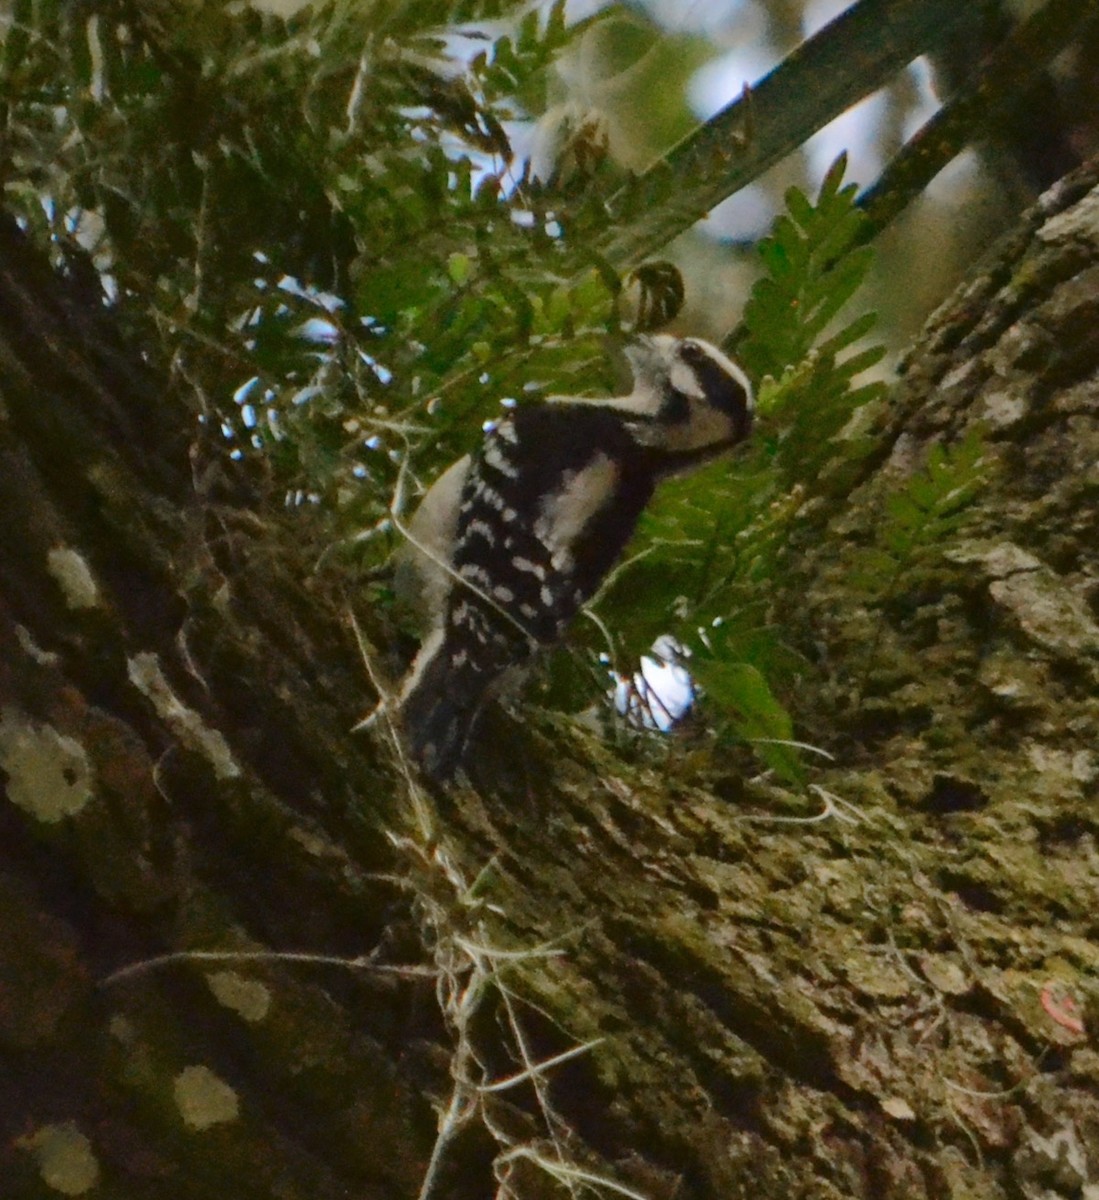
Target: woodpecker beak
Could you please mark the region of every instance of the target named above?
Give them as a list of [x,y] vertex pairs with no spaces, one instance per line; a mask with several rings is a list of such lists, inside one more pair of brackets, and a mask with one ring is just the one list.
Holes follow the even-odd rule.
[[667,348],[676,340],[667,335],[652,336],[644,334],[636,334],[621,348],[620,355],[629,373],[626,383],[626,390],[634,394],[642,392],[657,395],[663,393],[671,364]]
[[629,383],[631,387],[640,374],[646,373],[646,366],[652,362],[655,356],[655,349],[651,338],[646,335],[638,335],[621,348],[620,355],[630,373]]

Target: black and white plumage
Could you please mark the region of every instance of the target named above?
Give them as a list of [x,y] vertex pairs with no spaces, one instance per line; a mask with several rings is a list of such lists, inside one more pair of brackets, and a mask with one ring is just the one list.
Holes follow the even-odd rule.
[[513,668],[527,663],[539,647],[557,642],[582,605],[591,598],[624,549],[659,479],[697,467],[746,438],[752,424],[752,391],[745,373],[715,347],[702,340],[661,335],[640,338],[625,351],[635,378],[628,396],[597,399],[553,397],[542,404],[519,408],[487,434],[478,452],[453,464],[429,490],[409,525],[410,542],[398,567],[398,589],[415,594],[431,626],[401,693],[402,721],[411,752],[427,775],[446,782],[459,766],[482,708]]

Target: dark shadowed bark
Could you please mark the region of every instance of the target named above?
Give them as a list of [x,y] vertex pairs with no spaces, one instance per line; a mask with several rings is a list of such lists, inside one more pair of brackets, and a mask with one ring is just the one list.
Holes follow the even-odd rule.
[[[7,1194],[196,1197],[467,1197],[520,1196],[584,1195],[594,1175],[648,1197],[1099,1197],[1099,400],[1099,171],[1056,188],[930,323],[859,466],[844,454],[805,496],[771,612],[808,663],[795,714],[803,735],[835,755],[800,808],[752,768],[686,741],[640,766],[564,720],[526,729],[503,717],[476,770],[480,786],[431,797],[413,787],[385,735],[348,732],[374,697],[350,618],[357,598],[304,554],[289,517],[224,497],[187,404],[6,224],[0,234],[0,780],[0,1173]],[[956,518],[904,552],[889,540],[891,503],[938,443],[960,446],[974,427],[983,464]],[[268,949],[367,959],[361,964],[192,959],[105,980],[120,968],[176,952]],[[584,1052],[534,1073],[528,1067],[592,1042]],[[357,620],[375,642],[381,629],[360,605]]]

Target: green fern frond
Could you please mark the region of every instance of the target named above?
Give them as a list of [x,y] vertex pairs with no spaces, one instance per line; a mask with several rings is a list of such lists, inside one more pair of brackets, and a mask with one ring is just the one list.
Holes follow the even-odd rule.
[[[795,188],[787,192],[787,208],[759,249],[765,269],[745,308],[744,335],[735,353],[758,383],[759,428],[731,470],[725,463],[667,485],[660,501],[642,520],[642,541],[651,550],[628,570],[604,602],[611,622],[628,632],[630,645],[643,647],[672,623],[678,639],[692,651],[691,668],[734,734],[756,746],[761,759],[787,783],[797,785],[804,777],[797,750],[782,743],[791,739],[792,721],[778,697],[803,665],[773,625],[765,597],[780,589],[783,550],[801,509],[803,486],[816,480],[826,459],[863,453],[860,441],[838,437],[858,408],[883,394],[882,382],[856,383],[858,377],[881,360],[883,348],[862,345],[877,318],[869,312],[837,325],[841,311],[863,285],[873,253],[859,242],[864,219],[854,203],[856,187],[842,184],[846,161],[842,155],[827,173],[815,203]],[[641,588],[652,601],[640,614],[633,599]]]
[[888,496],[886,502],[886,519],[879,532],[879,544],[902,566],[916,558],[926,548],[940,545],[970,519],[972,505],[977,495],[987,483],[991,466],[985,454],[983,436],[977,428],[972,428],[962,441],[948,448],[936,442],[931,446],[925,467],[911,477],[903,489]]

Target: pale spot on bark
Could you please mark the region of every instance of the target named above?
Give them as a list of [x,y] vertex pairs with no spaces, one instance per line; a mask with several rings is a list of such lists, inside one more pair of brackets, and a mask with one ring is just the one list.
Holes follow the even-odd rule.
[[91,767],[83,746],[73,738],[61,734],[51,726],[34,724],[16,708],[0,710],[0,768],[8,776],[7,793],[12,803],[40,821],[53,824],[80,812],[93,796]]
[[215,1125],[234,1121],[239,1115],[239,1103],[236,1091],[205,1066],[195,1065],[186,1068],[177,1075],[173,1084],[173,1092],[176,1104],[185,1124],[192,1129],[202,1131]]

